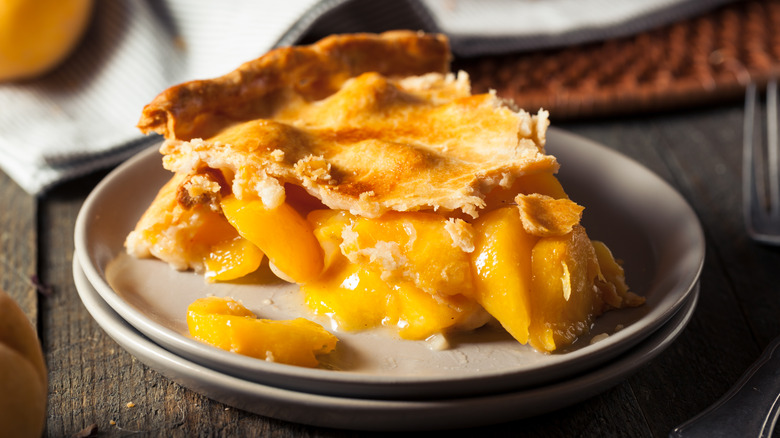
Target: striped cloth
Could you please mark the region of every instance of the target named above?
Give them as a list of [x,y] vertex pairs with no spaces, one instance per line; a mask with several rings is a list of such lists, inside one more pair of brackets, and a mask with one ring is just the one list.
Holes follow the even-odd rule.
[[455,55],[466,56],[573,44],[637,32],[710,9],[729,0],[633,0],[629,3],[606,0],[220,0],[100,0],[96,2],[91,25],[77,50],[57,69],[43,77],[27,82],[0,84],[0,167],[30,194],[40,194],[56,183],[116,164],[155,142],[157,137],[144,137],[134,128],[143,106],[166,87],[188,80],[220,75],[276,46],[310,42],[331,33],[366,31],[376,32],[401,28],[443,32],[450,36]]

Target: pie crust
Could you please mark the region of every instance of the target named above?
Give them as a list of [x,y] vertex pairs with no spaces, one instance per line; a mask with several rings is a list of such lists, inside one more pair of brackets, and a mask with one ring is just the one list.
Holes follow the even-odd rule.
[[[485,206],[484,196],[498,186],[509,187],[517,175],[558,169],[554,157],[543,154],[548,115],[542,111],[535,117],[522,110],[515,112],[493,94],[471,95],[467,74],[443,73],[449,59],[447,43],[443,37],[396,31],[383,34],[330,37],[311,46],[277,49],[227,75],[211,80],[190,82],[168,89],[145,107],[139,126],[144,133],[153,130],[168,138],[162,149],[165,167],[177,173],[199,174],[204,168],[219,169],[232,180],[232,191],[240,199],[247,195],[258,195],[271,209],[284,201],[284,184],[301,186],[329,208],[345,210],[362,216],[377,217],[388,211],[456,210],[475,218]],[[183,200],[191,202],[215,192],[214,179],[200,178],[205,187],[190,178]]]
[[[586,327],[589,319],[612,307],[641,303],[621,282],[622,269],[615,264],[611,280],[601,276],[597,255],[579,222],[583,209],[568,199],[552,175],[559,169],[555,158],[545,153],[545,135],[549,122],[545,110],[532,115],[491,93],[472,95],[467,73],[449,73],[450,52],[446,37],[403,30],[383,33],[330,36],[312,45],[277,49],[219,78],[187,82],[167,89],[146,106],[137,127],[146,133],[155,132],[166,137],[160,149],[164,167],[174,174],[125,241],[128,252],[139,257],[156,256],[178,269],[202,270],[211,244],[236,238],[248,238],[221,203],[229,197],[234,206],[251,205],[255,212],[285,210],[289,218],[301,218],[316,210],[341,210],[352,224],[364,219],[379,224],[384,219],[413,212],[437,214],[437,219],[416,215],[421,224],[441,219],[441,230],[427,234],[450,240],[440,261],[446,268],[428,283],[411,267],[400,266],[408,259],[397,241],[378,241],[349,253],[346,249],[359,238],[348,224],[329,243],[336,252],[361,270],[382,264],[381,281],[394,278],[396,270],[408,285],[451,307],[463,306],[462,324],[473,328],[474,315],[480,314],[471,277],[484,274],[470,269],[468,260],[479,238],[474,231],[479,217],[494,210],[514,205],[527,242],[548,238],[564,252],[577,249],[567,262],[580,270],[571,273],[596,300],[579,325]],[[310,228],[307,232],[318,253],[317,269],[328,269],[328,250],[319,247]],[[535,178],[548,188],[539,192],[521,186]],[[402,239],[410,249],[416,236],[413,231]],[[457,251],[459,262],[449,265],[449,251]],[[613,260],[604,246],[598,257]],[[287,280],[284,270],[276,268],[269,253],[274,271]],[[565,281],[570,278],[568,267],[563,265]],[[564,288],[565,302],[574,291]],[[561,288],[557,276],[550,289]],[[416,266],[431,270],[426,260]],[[551,333],[546,344],[556,346]],[[455,276],[467,279],[456,285]],[[558,257],[556,249],[545,256]]]

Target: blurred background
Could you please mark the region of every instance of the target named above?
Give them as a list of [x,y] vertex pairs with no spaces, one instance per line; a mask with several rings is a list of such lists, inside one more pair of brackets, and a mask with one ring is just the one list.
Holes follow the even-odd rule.
[[[184,81],[219,76],[277,46],[312,42],[328,34],[405,28],[447,33],[455,55],[452,69],[470,72],[475,93],[492,89],[532,112],[541,107],[550,111],[553,122],[687,109],[740,100],[748,81],[762,83],[777,70],[780,53],[780,2],[773,0],[736,1],[722,0],[640,0],[629,2],[554,0],[412,0],[388,1],[352,0],[230,1],[221,2],[170,0],[126,1],[65,0],[61,2],[8,0],[0,14],[3,23],[0,41],[0,150],[6,157],[0,167],[28,192],[37,195],[60,182],[120,162],[155,140],[141,136],[134,127],[143,105],[167,87]],[[28,58],[35,50],[42,51],[49,63]]]

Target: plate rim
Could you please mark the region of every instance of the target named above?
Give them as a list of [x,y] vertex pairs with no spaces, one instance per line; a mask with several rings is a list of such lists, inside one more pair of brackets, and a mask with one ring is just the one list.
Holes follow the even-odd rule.
[[620,356],[601,367],[550,384],[496,393],[462,397],[422,400],[356,398],[298,391],[243,379],[205,366],[168,350],[143,335],[119,315],[102,297],[91,283],[80,265],[78,257],[74,257],[72,266],[77,292],[88,312],[102,329],[127,352],[172,381],[211,399],[256,414],[313,426],[355,430],[390,431],[449,429],[481,426],[536,416],[584,401],[618,384],[644,366],[674,343],[692,319],[700,297],[700,286],[698,282],[683,304],[683,308],[658,330]]

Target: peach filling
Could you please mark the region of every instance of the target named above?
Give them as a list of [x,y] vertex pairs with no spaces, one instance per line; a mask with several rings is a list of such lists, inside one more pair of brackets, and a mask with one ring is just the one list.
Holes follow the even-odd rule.
[[227,281],[243,277],[255,271],[261,264],[263,257],[263,253],[253,244],[240,236],[230,240],[223,241],[213,245],[209,253],[208,257],[204,259],[205,270],[205,278],[209,281]]
[[307,367],[315,367],[319,364],[317,356],[333,351],[338,339],[318,324],[303,318],[284,321],[276,321],[256,318],[255,314],[238,302],[230,298],[206,297],[197,300],[188,306],[187,323],[192,336],[204,342],[222,349],[240,354],[276,362]]
[[482,314],[482,309],[473,299],[474,287],[468,254],[452,245],[453,240],[446,228],[447,219],[431,213],[389,213],[377,219],[360,218],[343,211],[327,210],[315,210],[308,215],[314,229],[314,234],[325,250],[326,268],[318,279],[301,286],[307,304],[315,313],[330,316],[341,329],[350,331],[383,326],[395,328],[403,339],[422,339],[471,322]]
[[221,200],[222,213],[240,237],[214,246],[207,267],[213,280],[227,280],[256,269],[264,253],[279,276],[300,285],[308,306],[315,314],[329,317],[338,329],[352,331],[389,326],[403,339],[424,339],[432,335],[477,328],[493,317],[519,342],[547,353],[568,345],[588,331],[595,318],[608,309],[639,305],[643,300],[627,290],[622,268],[603,244],[591,241],[579,223],[582,208],[568,199],[552,173],[520,177],[511,188],[492,192],[487,204],[500,207],[483,212],[477,220],[465,220],[429,212],[389,212],[378,218],[363,218],[345,211],[316,209],[303,213],[285,202],[275,209],[267,209],[259,199],[238,199],[229,194]]
[[243,237],[254,244],[268,256],[271,263],[294,282],[305,283],[318,277],[322,269],[322,252],[309,225],[297,211],[286,202],[274,209],[267,209],[260,199],[246,200],[238,200],[233,195],[222,198],[221,203],[222,211],[228,221],[238,232]]

